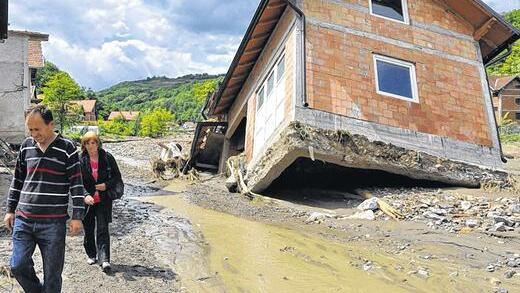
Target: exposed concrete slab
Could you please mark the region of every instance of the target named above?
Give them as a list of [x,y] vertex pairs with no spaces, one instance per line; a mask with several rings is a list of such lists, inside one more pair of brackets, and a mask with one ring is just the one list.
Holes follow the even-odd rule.
[[273,143],[270,147],[254,166],[249,166],[247,176],[248,186],[255,192],[260,192],[267,188],[277,177],[299,157],[307,157],[341,166],[354,168],[380,170],[417,179],[429,180],[470,187],[478,187],[482,184],[492,182],[499,185],[506,185],[508,176],[505,172],[482,168],[475,165],[459,162],[381,142],[371,140],[363,135],[349,133],[345,131],[335,131],[318,128],[296,122],[292,122],[282,132],[279,140]]
[[339,130],[344,130],[350,133],[363,135],[369,139],[375,141],[384,141],[400,147],[440,157],[493,169],[503,170],[503,164],[500,158],[500,152],[498,148],[494,147],[487,147],[439,136],[391,126],[376,123],[330,113],[314,109],[306,108],[298,106],[296,110],[296,121],[303,121],[317,128],[336,131]]

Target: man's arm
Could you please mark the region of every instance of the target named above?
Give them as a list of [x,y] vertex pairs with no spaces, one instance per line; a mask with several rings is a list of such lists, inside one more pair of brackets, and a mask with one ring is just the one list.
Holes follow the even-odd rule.
[[71,148],[67,149],[68,157],[66,168],[70,186],[70,193],[72,200],[73,207],[72,220],[82,220],[84,216],[85,209],[84,204],[84,200],[86,192],[84,189],[78,152],[75,146],[71,145]]
[[4,219],[4,222],[8,229],[11,230],[13,225],[14,219],[14,214],[16,210],[20,197],[21,191],[22,190],[27,173],[27,169],[25,161],[24,148],[24,144],[22,144],[19,151],[16,163],[14,176],[10,187],[7,199],[6,210],[6,215]]

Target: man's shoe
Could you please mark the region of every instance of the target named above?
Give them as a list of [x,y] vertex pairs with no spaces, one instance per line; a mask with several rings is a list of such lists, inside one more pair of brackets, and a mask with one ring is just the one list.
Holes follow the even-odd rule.
[[102,269],[105,273],[110,272],[111,268],[111,266],[109,262],[103,262],[102,265]]
[[95,264],[97,261],[95,258],[88,258],[87,261],[88,264],[91,265]]

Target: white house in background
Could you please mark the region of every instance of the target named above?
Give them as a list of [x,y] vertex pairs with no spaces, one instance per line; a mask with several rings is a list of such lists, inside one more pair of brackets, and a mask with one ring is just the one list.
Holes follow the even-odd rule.
[[24,114],[26,109],[30,106],[32,98],[35,98],[35,87],[36,71],[44,66],[43,56],[41,46],[41,42],[48,41],[48,35],[34,32],[22,31],[10,31],[8,33],[8,39],[4,42],[0,44],[0,138],[4,139],[8,142],[14,144],[19,144],[25,136]]

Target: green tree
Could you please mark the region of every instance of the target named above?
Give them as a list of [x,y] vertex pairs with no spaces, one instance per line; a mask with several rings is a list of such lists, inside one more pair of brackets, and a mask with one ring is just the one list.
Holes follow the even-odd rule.
[[140,127],[139,136],[160,137],[165,135],[168,131],[168,127],[170,123],[174,121],[174,115],[169,111],[163,108],[158,108],[145,114],[140,121]]
[[45,85],[50,79],[51,77],[57,73],[61,72],[61,71],[56,65],[49,61],[45,61],[44,66],[44,67],[38,70],[37,69],[35,85],[37,90],[38,94],[42,93],[42,90]]
[[134,135],[134,128],[135,126],[133,121],[129,122],[125,121],[120,115],[114,119],[110,121],[98,120],[98,126],[100,129],[102,135],[111,134],[123,136],[129,136]]
[[43,104],[49,107],[55,114],[57,119],[56,120],[60,127],[60,132],[63,133],[64,128],[71,125],[77,121],[77,107],[70,103],[70,101],[76,98],[80,94],[81,90],[78,84],[65,72],[58,72],[50,78],[43,89],[44,97]]
[[[513,46],[511,55],[502,62],[488,68],[488,73],[494,75],[516,75],[520,74],[520,41],[517,41]],[[518,29],[520,29],[520,9],[516,9],[518,10],[513,10],[505,14],[505,19]]]

